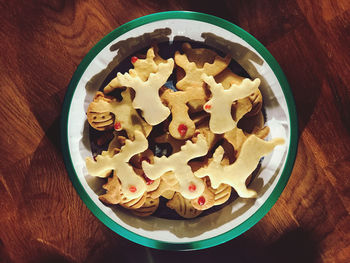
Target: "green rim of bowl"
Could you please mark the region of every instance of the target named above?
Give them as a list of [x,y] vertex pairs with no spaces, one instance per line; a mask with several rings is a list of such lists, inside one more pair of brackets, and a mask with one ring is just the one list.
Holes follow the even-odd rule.
[[[256,224],[271,208],[275,203],[285,187],[292,171],[296,155],[298,138],[297,131],[297,117],[294,99],[285,75],[275,59],[263,45],[251,35],[239,27],[223,19],[210,15],[201,13],[185,11],[171,11],[152,14],[138,18],[119,27],[107,35],[94,46],[84,58],[77,68],[69,84],[64,100],[61,118],[61,142],[63,156],[67,171],[74,186],[81,198],[94,215],[108,227],[118,234],[132,241],[145,246],[153,248],[169,250],[193,250],[206,248],[218,245],[234,238],[246,231]],[[264,203],[255,213],[242,223],[236,227],[226,232],[214,237],[203,240],[191,242],[175,243],[165,242],[152,239],[141,236],[124,228],[115,222],[109,217],[94,203],[85,190],[78,178],[71,159],[68,141],[68,119],[72,98],[79,81],[88,66],[98,53],[112,41],[126,32],[137,27],[153,22],[167,19],[184,19],[202,21],[225,29],[240,37],[252,46],[264,59],[272,69],[278,80],[282,88],[287,104],[290,120],[290,143],[286,161],[280,178],[276,186],[268,198]]]

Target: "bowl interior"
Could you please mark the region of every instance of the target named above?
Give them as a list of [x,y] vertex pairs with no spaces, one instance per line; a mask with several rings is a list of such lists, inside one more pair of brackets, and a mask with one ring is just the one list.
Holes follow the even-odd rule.
[[[79,76],[69,103],[67,123],[68,152],[72,164],[75,180],[78,185],[81,196],[94,207],[93,211],[102,221],[107,222],[110,227],[126,237],[134,240],[141,236],[139,243],[155,242],[159,244],[191,244],[211,240],[206,246],[215,245],[223,241],[215,238],[230,233],[232,238],[245,231],[264,215],[272,205],[266,207],[266,203],[276,187],[282,175],[286,162],[291,140],[291,122],[286,99],[280,83],[271,67],[257,49],[258,45],[252,46],[238,34],[224,28],[217,23],[183,18],[164,18],[144,21],[109,35],[100,42],[98,47],[92,50],[86,63],[80,68]],[[85,158],[92,155],[89,140],[89,129],[85,114],[88,106],[97,90],[104,85],[117,65],[136,51],[148,47],[153,43],[171,41],[197,41],[231,55],[234,60],[238,62],[251,77],[261,79],[260,89],[263,95],[266,115],[266,124],[271,130],[268,140],[275,137],[283,137],[286,141],[285,145],[276,147],[272,153],[263,159],[257,176],[249,187],[258,192],[258,199],[248,199],[238,198],[218,211],[208,215],[190,220],[171,220],[157,217],[139,218],[116,207],[108,207],[99,201],[98,196],[102,191],[103,180],[89,176],[85,166]],[[280,185],[281,191],[285,185]],[[248,221],[252,222],[244,225]]]

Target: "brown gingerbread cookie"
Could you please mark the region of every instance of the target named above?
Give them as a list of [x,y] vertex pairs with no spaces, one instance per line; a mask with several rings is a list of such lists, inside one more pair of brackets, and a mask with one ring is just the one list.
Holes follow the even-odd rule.
[[203,212],[200,210],[198,210],[193,207],[190,200],[183,197],[180,193],[176,192],[171,200],[168,201],[166,205],[170,208],[176,211],[181,217],[189,219],[194,218],[201,214]]
[[153,199],[149,197],[147,197],[143,205],[140,207],[132,210],[131,212],[135,215],[142,217],[146,217],[152,215],[157,209],[159,205],[159,198]]

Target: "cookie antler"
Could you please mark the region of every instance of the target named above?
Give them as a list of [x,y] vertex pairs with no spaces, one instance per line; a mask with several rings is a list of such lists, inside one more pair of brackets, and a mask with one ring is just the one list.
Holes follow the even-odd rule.
[[203,193],[204,189],[204,184],[202,180],[194,176],[192,172],[191,167],[187,164],[189,160],[205,155],[208,151],[208,147],[206,141],[202,135],[199,135],[196,143],[192,143],[189,139],[181,148],[181,151],[173,154],[169,157],[163,156],[160,158],[154,158],[154,164],[150,164],[144,161],[142,164],[142,167],[147,177],[154,180],[161,177],[164,174],[169,171],[173,171],[179,183],[179,191],[185,198],[192,199],[197,197]]
[[284,139],[280,138],[276,138],[270,141],[264,141],[252,134],[244,143],[237,159],[232,165],[222,165],[221,162],[224,152],[223,148],[220,146],[216,149],[212,160],[207,167],[201,168],[193,174],[200,178],[207,176],[209,176],[211,182],[211,186],[216,189],[223,183],[232,186],[237,192],[240,197],[249,198],[256,197],[256,191],[247,189],[245,183],[248,177],[256,168],[259,162],[260,158],[271,152],[276,146],[284,143]]
[[216,83],[213,77],[204,74],[200,77],[210,86],[210,90],[212,94],[212,98],[202,107],[207,112],[211,114],[209,124],[211,131],[217,134],[221,134],[231,130],[236,127],[236,123],[233,119],[231,113],[231,109],[232,103],[236,100],[244,98],[250,95],[257,89],[260,84],[260,80],[256,78],[253,82],[249,79],[244,79],[240,85],[232,84],[229,89],[225,89],[221,84]]
[[144,151],[148,148],[148,142],[144,135],[139,131],[135,131],[135,141],[126,140],[125,145],[121,148],[120,152],[113,156],[107,155],[100,155],[96,157],[96,161],[90,158],[86,158],[86,165],[88,172],[91,176],[102,177],[106,177],[106,171],[114,170],[114,176],[118,176],[121,183],[121,190],[125,196],[130,199],[138,198],[143,195],[146,189],[146,185],[144,180],[134,172],[133,168],[128,164],[129,159],[136,154],[140,153]]
[[133,107],[136,109],[141,109],[143,113],[143,116],[147,122],[152,125],[156,125],[160,123],[166,119],[170,115],[170,111],[167,107],[163,105],[159,96],[159,90],[165,83],[171,74],[174,66],[174,62],[173,59],[168,59],[166,63],[159,63],[158,69],[156,73],[151,73],[147,81],[143,81],[137,76],[132,76],[127,73],[124,74],[118,73],[117,76],[121,84],[121,85],[129,87],[135,90],[135,97],[133,101]]

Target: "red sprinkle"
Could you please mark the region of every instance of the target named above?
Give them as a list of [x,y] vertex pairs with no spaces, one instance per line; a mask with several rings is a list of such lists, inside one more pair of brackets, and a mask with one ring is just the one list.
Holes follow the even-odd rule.
[[205,204],[205,200],[206,201],[204,196],[200,196],[198,199],[198,204],[201,206]]
[[119,130],[121,130],[121,126],[122,127],[120,122],[116,122],[114,126],[114,129],[118,131]]
[[146,173],[143,173],[143,176],[145,180],[147,185],[149,185],[153,184],[154,180],[151,179],[144,174]]
[[186,134],[188,127],[184,124],[180,124],[178,127],[178,131],[181,137],[184,137]]
[[135,186],[131,185],[130,187],[129,185],[129,191],[133,193],[136,192],[137,188]]
[[135,56],[134,56],[131,58],[131,61],[133,64],[139,59]]
[[190,192],[194,192],[196,189],[196,185],[192,183],[193,184],[190,184],[188,188]]
[[210,104],[206,104],[204,108],[207,110],[211,109],[211,105]]

